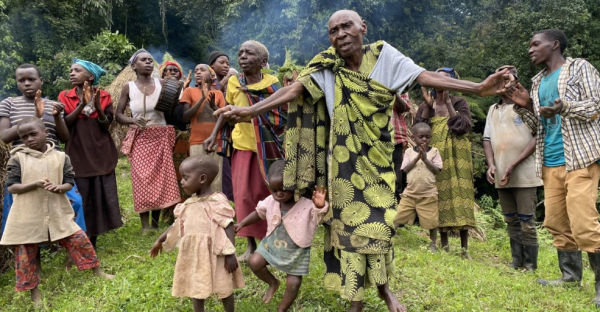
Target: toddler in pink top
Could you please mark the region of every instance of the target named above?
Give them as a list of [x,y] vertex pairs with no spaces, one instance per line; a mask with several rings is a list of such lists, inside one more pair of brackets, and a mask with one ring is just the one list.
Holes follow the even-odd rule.
[[278,288],[280,283],[267,269],[267,264],[281,270],[287,274],[286,289],[278,311],[287,311],[297,297],[303,275],[307,275],[310,259],[310,250],[317,225],[320,224],[328,209],[328,205],[325,199],[327,192],[324,187],[316,186],[313,194],[312,201],[303,197],[296,201],[294,199],[294,192],[283,190],[283,170],[285,166],[285,160],[280,160],[275,162],[270,166],[268,179],[271,195],[257,205],[256,210],[239,223],[234,226],[236,232],[247,226],[262,220],[266,220],[268,224],[266,237],[261,242],[256,251],[250,258],[248,264],[257,277],[270,285],[263,297],[263,303],[268,303],[273,297]]

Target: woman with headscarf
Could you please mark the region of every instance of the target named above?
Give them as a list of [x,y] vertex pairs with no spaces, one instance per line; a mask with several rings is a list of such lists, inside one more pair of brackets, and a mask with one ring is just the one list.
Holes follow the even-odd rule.
[[[471,131],[472,121],[470,111],[467,101],[463,98],[450,95],[447,90],[434,90],[431,97],[423,87],[424,102],[420,105],[416,118],[416,122],[424,122],[429,123],[432,129],[431,145],[439,150],[443,163],[442,171],[436,175],[436,185],[438,189],[439,226],[441,237],[442,248],[448,251],[448,230],[459,230],[461,240],[462,254],[464,258],[470,259],[468,252],[468,229],[476,226],[474,211],[474,203],[473,167],[470,141],[466,134]],[[458,73],[452,68],[440,68],[436,72],[455,79],[459,79]]]
[[[164,80],[151,77],[154,67],[154,60],[151,54],[142,49],[134,54],[128,62],[137,75],[137,79],[123,86],[116,113],[117,123],[131,126],[123,143],[121,151],[128,156],[131,166],[131,174],[134,202],[134,211],[140,214],[143,233],[150,229],[149,219],[152,210],[152,228],[157,229],[161,209],[173,206],[181,201],[173,162],[172,153],[175,142],[175,131],[173,127],[166,124],[165,117],[163,113],[154,109],[162,91]],[[125,116],[125,110],[128,103],[130,105],[132,117]]]
[[[173,125],[175,127],[176,135],[175,145],[173,151],[173,159],[177,180],[180,181],[182,177],[179,172],[179,168],[184,159],[190,156],[190,147],[189,142],[190,133],[188,129],[188,123],[183,121],[183,105],[179,103],[172,112],[174,113],[165,115],[167,124]],[[180,64],[176,61],[171,59],[172,60],[164,60],[159,69],[161,78],[166,80],[171,79],[179,81],[183,78],[183,70]],[[173,209],[164,209],[162,212],[163,221],[170,223],[174,221]],[[191,81],[191,70],[185,80],[182,92],[188,87]],[[179,186],[180,193],[183,202],[187,197],[180,184]],[[167,52],[164,58],[170,58],[171,56]]]
[[59,101],[65,105],[66,124],[69,129],[69,140],[66,144],[65,152],[69,155],[75,174],[75,180],[83,200],[84,213],[88,236],[95,248],[97,236],[118,228],[123,225],[121,217],[115,173],[115,169],[118,159],[118,151],[108,129],[114,118],[112,100],[109,93],[96,87],[100,79],[106,72],[98,65],[88,61],[75,59],[70,70],[70,79],[74,89],[62,91],[59,95]]

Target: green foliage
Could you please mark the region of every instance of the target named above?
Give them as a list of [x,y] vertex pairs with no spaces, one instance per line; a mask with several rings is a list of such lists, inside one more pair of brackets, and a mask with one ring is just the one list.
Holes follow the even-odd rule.
[[123,35],[117,31],[113,33],[107,30],[105,30],[96,35],[92,39],[79,49],[80,58],[82,58],[96,63],[105,69],[110,75],[117,75],[127,63],[130,57],[136,50],[135,46]]
[[500,206],[499,201],[495,200],[491,197],[487,195],[483,195],[477,202],[484,214],[484,222],[485,222],[494,229],[501,229],[505,228],[505,224],[504,217],[502,214]]

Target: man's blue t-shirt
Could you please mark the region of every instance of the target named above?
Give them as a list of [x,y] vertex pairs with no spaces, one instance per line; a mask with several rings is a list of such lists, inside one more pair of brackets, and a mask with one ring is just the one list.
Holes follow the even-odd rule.
[[[545,130],[545,138],[543,165],[549,167],[556,167],[565,165],[564,148],[561,127],[561,115],[558,114],[550,118],[541,117],[543,126]],[[554,106],[555,99],[559,98],[558,83],[558,79],[562,68],[560,68],[549,75],[544,76],[541,80],[539,91],[540,107]]]

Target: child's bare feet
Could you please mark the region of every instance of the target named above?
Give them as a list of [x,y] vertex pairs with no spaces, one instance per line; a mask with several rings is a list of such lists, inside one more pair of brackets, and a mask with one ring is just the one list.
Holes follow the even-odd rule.
[[269,287],[265,293],[265,294],[263,297],[263,301],[266,305],[267,304],[271,301],[274,296],[280,285],[280,282],[277,280],[275,280],[275,283],[271,285],[269,285]]
[[93,271],[94,275],[105,278],[111,280],[115,278],[117,276],[110,274],[108,274],[102,271],[102,270],[99,266],[94,268],[93,267]]
[[35,288],[31,289],[31,298],[34,304],[35,309],[39,309],[41,306],[42,302],[41,297],[41,293],[38,287],[36,286]]
[[432,253],[433,252],[437,252],[438,250],[438,249],[435,243],[431,242],[429,246],[429,247]]
[[364,307],[364,305],[362,301],[352,301],[349,310],[348,308],[348,312],[359,312],[363,311]]
[[69,252],[66,253],[65,264],[65,270],[67,270],[67,271],[71,269],[74,263],[74,260]]

